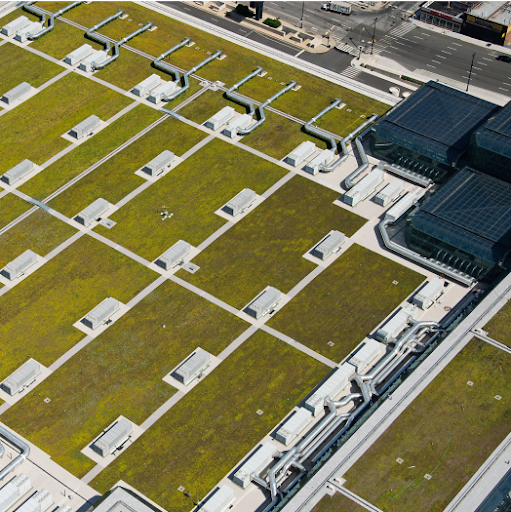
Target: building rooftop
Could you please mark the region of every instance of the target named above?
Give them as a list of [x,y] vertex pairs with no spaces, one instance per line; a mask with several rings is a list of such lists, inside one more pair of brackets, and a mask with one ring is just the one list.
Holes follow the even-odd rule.
[[476,131],[476,137],[477,145],[511,159],[511,102],[510,102],[500,110],[497,114],[492,117]]
[[494,263],[498,263],[511,245],[511,184],[502,181],[466,167],[457,173],[445,186],[425,202],[421,208],[411,216],[412,225],[417,229],[446,243],[453,245]]
[[422,6],[431,10],[440,12],[456,17],[458,17],[469,9],[471,2],[456,2],[438,1],[433,2],[429,2],[428,1],[429,5]]
[[473,8],[468,11],[468,13],[476,17],[506,26],[511,25],[511,2],[507,1],[483,1],[485,2],[480,2]]
[[435,82],[431,81],[422,87],[405,101],[399,104],[386,115],[375,127],[376,134],[390,141],[448,165],[453,165],[468,146],[471,134],[494,113],[498,111],[499,106]]

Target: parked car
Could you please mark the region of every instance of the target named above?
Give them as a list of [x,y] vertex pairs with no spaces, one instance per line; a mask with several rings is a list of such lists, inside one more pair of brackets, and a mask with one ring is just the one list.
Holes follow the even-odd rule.
[[504,55],[500,55],[497,57],[497,61],[498,60],[509,63],[511,62],[511,56]]

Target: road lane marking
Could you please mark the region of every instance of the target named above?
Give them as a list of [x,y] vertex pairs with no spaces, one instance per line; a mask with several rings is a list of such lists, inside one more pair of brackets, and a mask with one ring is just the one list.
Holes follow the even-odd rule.
[[463,45],[454,42],[450,43],[456,46],[460,46],[460,47]]
[[443,53],[445,53],[451,55],[452,55],[452,53],[445,50],[440,51]]
[[417,38],[423,40],[424,38],[418,36],[414,36],[412,37]]
[[436,57],[444,59],[446,59],[446,57],[444,56],[438,55],[437,53]]
[[426,65],[429,67],[436,68],[436,66],[429,64]]

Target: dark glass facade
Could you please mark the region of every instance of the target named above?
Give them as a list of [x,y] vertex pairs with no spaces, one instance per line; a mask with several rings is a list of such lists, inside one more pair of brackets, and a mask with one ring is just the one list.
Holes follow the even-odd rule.
[[511,103],[509,103],[493,116],[481,127],[473,134],[468,155],[470,165],[490,175],[511,183]]
[[432,257],[479,279],[493,279],[504,267],[506,259],[511,247],[511,185],[471,169],[466,168],[455,175],[447,184],[425,201],[421,208],[410,215],[407,220],[406,241],[408,247],[428,257]]
[[407,99],[395,107],[373,126],[371,133],[371,151],[375,157],[397,164],[431,178],[438,183],[444,181],[456,171],[456,166],[468,147],[472,133],[478,128],[491,116],[499,110],[499,106],[435,82],[429,82]]

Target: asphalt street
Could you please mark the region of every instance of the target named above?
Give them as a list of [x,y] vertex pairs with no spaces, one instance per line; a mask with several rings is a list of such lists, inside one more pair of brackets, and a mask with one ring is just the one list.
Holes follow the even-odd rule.
[[[219,17],[202,10],[180,2],[170,1],[161,3],[167,6],[216,25],[222,28],[243,36],[251,40],[281,51],[290,55],[296,56],[304,61],[312,63],[341,74],[346,70],[350,68],[350,63],[353,57],[336,49],[333,49],[325,53],[315,54],[303,51],[299,48],[258,32],[242,25],[234,21]],[[359,70],[354,76],[347,74],[359,82],[376,88],[382,91],[389,92],[389,88],[396,85],[393,82],[385,80]],[[406,89],[401,88],[403,92]]]

